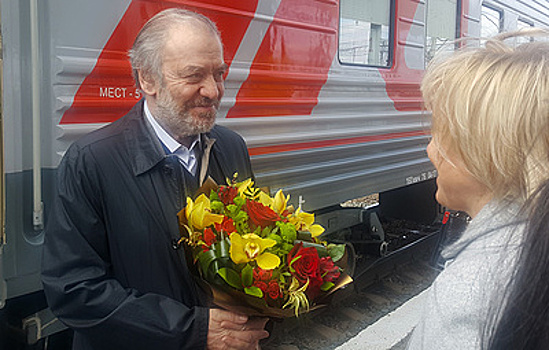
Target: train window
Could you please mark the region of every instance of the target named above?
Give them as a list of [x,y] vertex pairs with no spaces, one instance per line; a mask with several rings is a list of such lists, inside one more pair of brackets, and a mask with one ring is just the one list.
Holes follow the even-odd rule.
[[386,67],[390,66],[391,49],[390,44],[391,0],[341,0],[340,5],[339,57],[341,63]]
[[[522,19],[519,18],[517,21],[517,30],[525,29],[526,28],[530,28],[534,27],[534,24],[526,20]],[[517,39],[517,45],[527,42],[531,41],[535,41],[533,37],[520,37],[518,38]]]
[[481,38],[489,38],[496,35],[502,31],[503,16],[501,11],[491,7],[482,4],[481,23]]
[[[436,52],[447,44],[452,42],[455,40],[457,31],[457,0],[431,0],[426,2],[427,6],[426,33],[426,63],[434,56]],[[449,47],[453,48],[453,45]]]

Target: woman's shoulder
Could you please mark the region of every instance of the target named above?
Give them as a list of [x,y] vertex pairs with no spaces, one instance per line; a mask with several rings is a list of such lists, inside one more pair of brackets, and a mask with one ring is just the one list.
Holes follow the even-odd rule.
[[454,259],[459,255],[464,253],[486,255],[490,255],[499,254],[502,249],[516,249],[521,243],[525,228],[525,220],[520,210],[520,205],[513,203],[507,203],[489,202],[470,223],[463,233],[460,238],[443,250],[442,254],[445,259]]

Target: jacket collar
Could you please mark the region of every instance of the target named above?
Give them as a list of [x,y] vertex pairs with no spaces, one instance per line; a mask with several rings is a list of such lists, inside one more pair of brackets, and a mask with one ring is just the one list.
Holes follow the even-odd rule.
[[165,158],[165,153],[159,139],[155,136],[154,131],[145,118],[143,108],[144,100],[140,100],[130,111],[127,115],[126,123],[124,131],[125,139],[128,145],[128,149],[132,151],[128,155],[131,159],[134,176],[138,176],[148,171],[154,167]]
[[[124,131],[129,150],[134,150],[128,154],[132,159],[132,166],[134,175],[138,176],[149,171],[166,158],[166,155],[163,147],[153,128],[146,119],[144,113],[144,100],[140,100],[130,111],[127,116],[129,125]],[[201,134],[201,143],[203,147],[200,175],[200,183],[203,183],[209,163],[210,153],[215,139],[210,137],[209,133]]]

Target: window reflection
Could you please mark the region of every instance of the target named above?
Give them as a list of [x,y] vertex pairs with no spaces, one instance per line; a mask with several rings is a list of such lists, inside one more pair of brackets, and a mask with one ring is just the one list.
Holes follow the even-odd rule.
[[342,63],[366,65],[389,67],[390,63],[390,0],[341,0],[340,4],[341,8],[339,40],[339,58]]
[[439,50],[443,48],[447,49],[449,48],[453,49],[453,45],[447,45],[453,43],[456,37],[457,29],[457,0],[427,0],[426,39],[426,50],[425,54],[426,58],[426,62],[429,62]]

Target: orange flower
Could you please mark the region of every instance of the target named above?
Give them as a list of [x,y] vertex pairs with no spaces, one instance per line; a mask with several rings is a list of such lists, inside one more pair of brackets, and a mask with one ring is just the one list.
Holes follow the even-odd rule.
[[215,229],[219,232],[223,232],[229,235],[234,232],[236,232],[236,228],[235,228],[233,220],[230,218],[225,216],[224,215],[222,223],[215,223],[214,225]]
[[211,228],[207,228],[204,230],[203,237],[204,242],[208,247],[211,246],[216,240],[216,236],[212,229]]

